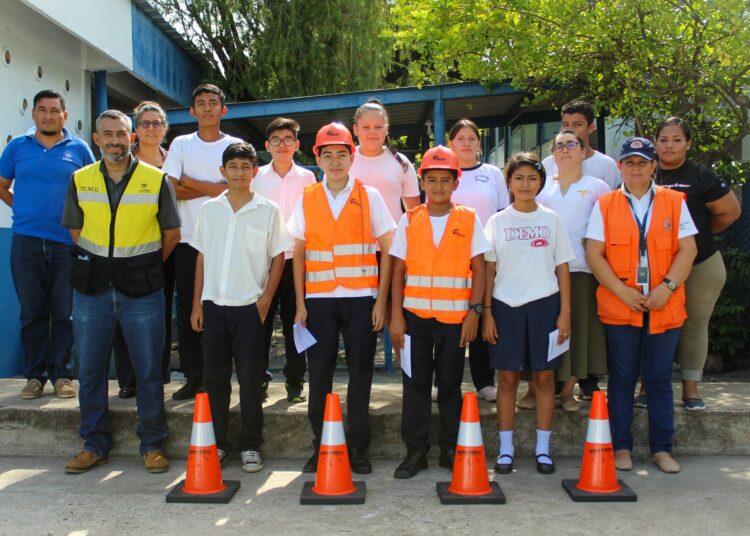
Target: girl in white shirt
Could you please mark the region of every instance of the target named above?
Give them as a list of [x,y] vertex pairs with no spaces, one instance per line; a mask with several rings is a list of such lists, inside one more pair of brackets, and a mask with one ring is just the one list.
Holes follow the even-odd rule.
[[499,371],[500,388],[497,403],[500,443],[500,451],[494,470],[502,475],[513,470],[513,433],[516,395],[522,371],[531,369],[537,390],[536,420],[537,430],[536,458],[538,473],[552,474],[556,468],[550,454],[549,445],[555,402],[555,370],[562,360],[561,356],[548,359],[548,336],[557,329],[557,343],[561,344],[570,337],[570,277],[567,263],[576,259],[561,219],[555,212],[537,204],[536,197],[545,185],[545,171],[537,156],[530,153],[517,153],[508,162],[506,174],[512,205],[491,217],[484,229],[492,248],[484,255],[487,262],[485,304],[492,303],[491,308],[483,310],[483,337],[490,345],[490,365]]

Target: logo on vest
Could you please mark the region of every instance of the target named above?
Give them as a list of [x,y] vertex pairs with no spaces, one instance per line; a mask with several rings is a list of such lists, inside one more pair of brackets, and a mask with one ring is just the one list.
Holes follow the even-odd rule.
[[672,230],[672,223],[670,219],[669,218],[665,218],[663,221],[663,226],[665,230],[670,231]]
[[461,238],[465,238],[465,234],[462,233],[458,227],[452,229],[452,234]]
[[[532,241],[536,242],[536,246],[533,242],[531,246],[538,247],[549,244],[545,239],[549,238],[550,234],[550,228],[545,225],[541,226],[531,226],[515,228],[508,228],[504,229],[505,233],[505,240],[510,241],[519,240]],[[541,238],[544,244],[538,242]]]
[[357,206],[361,206],[361,204],[359,200],[357,198],[351,197],[349,201],[349,204],[352,204]]
[[140,191],[139,189],[138,193],[146,194],[147,193],[151,193],[150,188],[149,190],[148,184],[144,182],[140,184]]
[[83,192],[99,192],[99,188],[96,186],[80,186],[80,191]]

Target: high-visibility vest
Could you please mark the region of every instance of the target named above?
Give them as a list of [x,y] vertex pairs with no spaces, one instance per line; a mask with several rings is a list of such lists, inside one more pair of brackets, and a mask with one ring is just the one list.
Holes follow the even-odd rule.
[[129,180],[114,214],[115,220],[112,226],[113,212],[111,208],[103,175],[100,169],[100,163],[94,163],[75,172],[73,176],[79,205],[84,214],[83,224],[77,246],[98,256],[119,258],[136,256],[161,250],[161,230],[157,219],[159,194],[162,184],[164,173],[155,167],[139,162]]
[[405,285],[403,307],[421,318],[434,318],[443,323],[452,324],[461,324],[467,314],[472,289],[471,246],[476,216],[474,210],[457,204],[451,209],[443,236],[438,247],[434,246],[431,222],[426,205],[421,205],[406,213],[409,220],[406,230],[407,248]]
[[338,286],[354,289],[378,289],[378,269],[376,255],[376,238],[372,236],[369,199],[365,187],[356,179],[351,192],[338,218],[334,219],[322,183],[316,183],[305,188],[303,195],[303,208],[305,220],[305,261],[306,277],[305,288],[307,294],[330,292]]
[[[637,267],[639,263],[639,231],[628,200],[619,188],[599,198],[599,204],[603,218],[606,259],[619,279],[632,288],[641,289],[636,283]],[[651,218],[646,237],[649,269],[649,283],[651,290],[661,283],[668,273],[678,249],[680,215],[683,198],[682,193],[656,186],[651,211]],[[601,284],[597,290],[598,315],[604,324],[643,326],[643,313],[634,311]],[[681,326],[686,318],[684,285],[680,285],[671,295],[662,310],[649,310],[650,323],[649,330],[652,335]]]

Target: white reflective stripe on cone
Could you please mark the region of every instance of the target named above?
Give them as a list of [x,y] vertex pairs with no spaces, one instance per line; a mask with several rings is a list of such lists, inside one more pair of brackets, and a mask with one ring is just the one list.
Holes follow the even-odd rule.
[[586,443],[599,444],[608,444],[612,442],[611,433],[608,420],[590,419],[589,421],[586,438]]
[[457,445],[465,447],[479,447],[483,445],[481,427],[479,422],[473,422],[469,423],[461,422],[460,425]]
[[215,436],[212,422],[204,423],[193,423],[190,446],[203,447],[211,446],[215,444]]
[[335,255],[353,255],[376,254],[376,248],[375,244],[340,244],[338,245],[334,245],[333,251]]
[[346,443],[343,425],[342,421],[324,421],[321,440],[321,445],[335,446],[344,444]]

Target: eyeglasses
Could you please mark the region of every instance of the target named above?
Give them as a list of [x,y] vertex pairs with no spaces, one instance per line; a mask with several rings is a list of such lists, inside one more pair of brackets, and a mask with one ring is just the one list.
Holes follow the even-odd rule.
[[568,151],[572,151],[576,149],[580,144],[579,142],[575,141],[569,141],[567,142],[562,142],[556,143],[553,147],[553,151],[558,152],[567,149]]
[[164,122],[160,120],[156,120],[150,121],[146,120],[142,120],[137,123],[138,127],[142,128],[147,129],[151,127],[155,129],[160,128],[164,126]]
[[279,138],[277,137],[273,137],[269,139],[269,144],[274,147],[278,147],[282,144],[288,147],[293,146],[296,141],[296,138],[290,137]]

